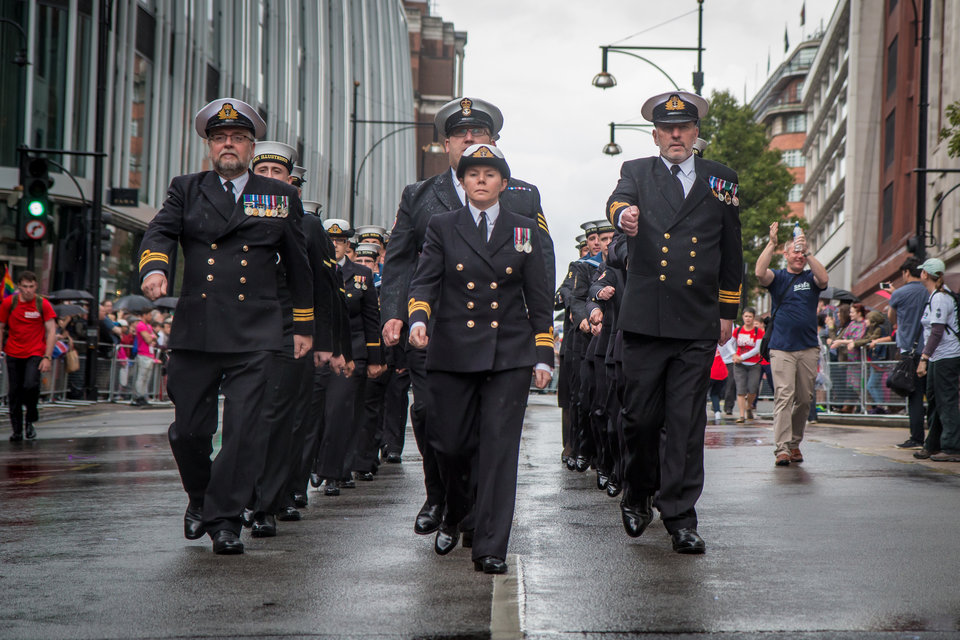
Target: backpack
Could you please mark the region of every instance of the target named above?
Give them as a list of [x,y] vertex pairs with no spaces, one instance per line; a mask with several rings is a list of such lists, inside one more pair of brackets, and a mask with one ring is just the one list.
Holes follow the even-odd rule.
[[[35,298],[37,310],[42,316],[43,310],[43,305],[42,307],[43,300],[42,296],[38,295]],[[11,303],[10,314],[15,309],[19,301],[19,293],[13,294],[13,299]]]
[[[955,320],[960,326],[960,294],[951,290],[941,288],[933,293],[943,293],[953,300],[955,308]],[[944,324],[946,331],[951,332],[957,335],[957,333],[950,324]],[[927,305],[930,305],[930,301],[932,300],[932,296],[927,300]]]

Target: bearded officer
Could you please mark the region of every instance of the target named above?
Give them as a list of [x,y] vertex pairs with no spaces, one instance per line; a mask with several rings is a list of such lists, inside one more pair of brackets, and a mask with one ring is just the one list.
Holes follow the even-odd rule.
[[[465,192],[455,170],[466,147],[478,143],[493,144],[498,137],[503,123],[502,113],[495,105],[480,99],[464,97],[450,101],[439,110],[435,118],[435,129],[444,135],[444,143],[451,167],[431,178],[408,186],[404,189],[385,257],[381,295],[381,311],[384,345],[391,346],[401,343],[407,312],[408,290],[425,237],[428,222],[434,214],[462,208],[466,203]],[[426,500],[416,518],[415,533],[428,534],[437,530],[442,515],[444,490],[434,453],[423,435],[429,394],[425,381],[425,353],[421,350],[407,350],[406,357],[414,393],[414,405],[411,412],[414,433],[423,458]],[[540,202],[539,190],[533,185],[511,177],[500,200],[513,212],[531,220],[538,238],[544,263],[544,284],[551,292],[555,285],[554,249]]]
[[699,133],[698,120],[707,114],[708,102],[698,95],[676,90],[649,98],[642,107],[642,115],[654,124],[653,137],[661,155],[624,162],[619,182],[606,204],[610,221],[627,235],[627,278],[618,321],[623,333],[623,370],[625,389],[622,412],[624,484],[621,506],[623,525],[630,536],[639,536],[652,519],[654,500],[678,553],[703,553],[706,545],[697,531],[696,503],[702,491],[706,392],[717,343],[729,340],[739,304],[743,264],[737,174],[724,165],[694,156],[692,148]]
[[[167,366],[169,393],[175,404],[175,421],[169,429],[170,442],[189,501],[184,523],[186,538],[195,539],[208,532],[217,554],[241,554],[241,513],[253,492],[266,446],[260,415],[269,371],[275,353],[282,349],[282,315],[278,295],[277,254],[295,277],[289,279],[293,320],[293,356],[300,359],[311,350],[314,330],[313,285],[302,228],[302,207],[295,187],[253,174],[248,168],[254,149],[254,140],[265,133],[265,123],[254,108],[239,100],[223,97],[206,105],[195,117],[195,130],[206,141],[213,170],[173,178],[163,205],[148,227],[140,247],[140,271],[143,293],[153,300],[168,293],[169,257],[180,242],[184,259],[183,283],[175,313],[177,319],[170,339],[171,355]],[[218,393],[225,395],[221,451],[212,461],[213,437],[218,427]]]

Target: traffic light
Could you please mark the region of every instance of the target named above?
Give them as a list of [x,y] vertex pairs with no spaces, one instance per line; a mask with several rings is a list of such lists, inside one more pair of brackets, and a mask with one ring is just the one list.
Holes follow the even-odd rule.
[[23,189],[20,204],[20,218],[18,222],[18,240],[26,242],[41,241],[46,234],[49,224],[50,203],[49,190],[53,183],[49,173],[49,163],[46,158],[39,156],[30,156],[23,152],[21,157],[20,174],[20,183]]

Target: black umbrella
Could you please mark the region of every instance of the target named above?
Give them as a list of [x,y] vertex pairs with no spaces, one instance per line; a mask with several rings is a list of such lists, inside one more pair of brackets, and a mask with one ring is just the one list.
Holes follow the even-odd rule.
[[51,300],[94,300],[94,296],[87,291],[71,289],[64,289],[51,292],[48,294],[47,298]]
[[819,296],[822,299],[837,300],[841,302],[855,302],[859,300],[858,297],[849,291],[835,287],[829,286],[821,292]]
[[178,297],[168,296],[166,297],[161,297],[154,301],[153,305],[158,308],[171,309],[175,309],[178,301]]
[[86,309],[77,305],[69,304],[59,304],[54,306],[54,310],[58,317],[81,315],[85,316],[87,313]]
[[120,298],[114,301],[114,308],[137,313],[154,308],[155,305],[145,297],[140,295],[129,295]]

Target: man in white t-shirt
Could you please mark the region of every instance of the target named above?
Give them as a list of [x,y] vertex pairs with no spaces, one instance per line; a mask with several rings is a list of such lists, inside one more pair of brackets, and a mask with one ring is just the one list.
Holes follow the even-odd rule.
[[919,459],[927,458],[940,462],[960,462],[960,407],[958,403],[958,381],[960,377],[960,342],[957,335],[959,330],[956,301],[943,281],[945,266],[942,260],[931,257],[921,265],[921,281],[931,294],[921,318],[924,337],[924,347],[917,370],[919,378],[926,378],[926,393],[928,404],[928,433],[923,449],[913,455]]

